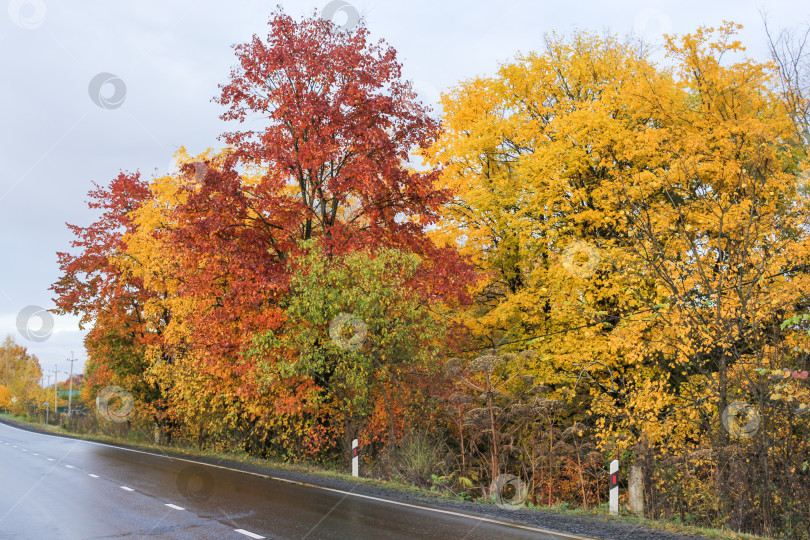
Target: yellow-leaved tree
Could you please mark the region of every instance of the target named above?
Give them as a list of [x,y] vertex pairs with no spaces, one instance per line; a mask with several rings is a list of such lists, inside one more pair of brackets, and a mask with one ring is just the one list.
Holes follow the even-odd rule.
[[43,388],[38,384],[43,374],[37,357],[28,353],[26,347],[17,344],[11,336],[7,336],[4,341],[0,342],[0,407],[7,410],[16,415],[28,414],[41,409],[46,397]]
[[[776,91],[775,66],[748,60],[735,36],[739,27],[729,23],[668,41],[666,67],[653,64],[640,45],[613,37],[576,32],[572,37],[548,36],[545,53],[524,55],[501,67],[496,77],[467,80],[443,97],[445,135],[426,155],[433,163],[447,163],[442,179],[455,194],[435,235],[449,242],[458,237],[460,249],[471,256],[488,279],[479,290],[476,308],[462,315],[479,345],[537,351],[523,366],[542,383],[535,398],[566,399],[569,421],[584,420],[602,449],[616,457],[632,455],[654,481],[647,485],[650,514],[696,512],[715,524],[736,515],[738,529],[756,520],[758,530],[770,530],[780,518],[774,507],[796,488],[794,473],[767,482],[772,467],[799,471],[808,449],[794,445],[803,428],[785,404],[775,403],[764,370],[788,367],[800,374],[805,365],[806,334],[788,335],[780,323],[804,309],[807,253],[806,203],[796,185],[807,150],[798,139],[782,95]],[[554,444],[545,453],[547,471],[555,468]],[[807,514],[798,503],[791,508],[792,516]],[[750,461],[764,464],[752,471]]]

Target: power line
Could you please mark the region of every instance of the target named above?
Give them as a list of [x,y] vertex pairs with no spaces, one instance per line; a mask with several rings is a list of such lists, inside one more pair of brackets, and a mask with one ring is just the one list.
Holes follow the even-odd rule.
[[71,363],[69,384],[68,405],[68,416],[70,417],[72,410],[72,404],[73,382],[73,364],[75,361],[74,355],[74,351],[71,351],[71,358],[67,359]]

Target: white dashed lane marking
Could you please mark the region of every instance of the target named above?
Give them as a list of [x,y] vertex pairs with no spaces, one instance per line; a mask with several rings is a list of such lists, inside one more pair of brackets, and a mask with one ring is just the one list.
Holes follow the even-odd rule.
[[266,538],[262,536],[243,529],[235,529],[235,532],[242,534],[251,538],[258,539],[262,539]]
[[[260,535],[244,529],[234,529],[235,532],[256,540],[264,540],[266,537]],[[171,503],[165,503],[165,506],[178,511],[185,511],[185,508]],[[120,488],[128,492],[133,492],[136,490],[128,486],[122,486]],[[76,469],[76,466],[65,464],[65,468],[72,469]],[[91,473],[87,473],[87,475],[93,478],[99,478],[98,475]],[[251,473],[264,478],[268,478],[268,476],[255,473]],[[0,442],[10,446],[9,442],[0,441]],[[49,461],[55,461],[54,458],[45,458]],[[20,448],[23,452],[27,452],[28,449]],[[33,455],[38,456],[40,454],[31,452]],[[230,469],[227,467],[221,467],[219,468]],[[12,447],[18,448],[17,444]],[[182,460],[186,462],[191,460]]]

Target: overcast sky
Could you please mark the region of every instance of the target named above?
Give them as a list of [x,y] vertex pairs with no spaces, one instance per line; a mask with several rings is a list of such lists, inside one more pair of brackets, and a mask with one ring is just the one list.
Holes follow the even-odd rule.
[[[219,83],[225,82],[234,59],[230,45],[266,33],[266,21],[277,2],[134,1],[126,2],[99,1],[5,0],[9,8],[0,14],[0,108],[3,128],[0,145],[0,338],[9,334],[39,357],[44,369],[68,371],[70,352],[75,351],[79,373],[86,357],[76,319],[55,316],[52,329],[32,312],[53,307],[49,286],[58,278],[56,251],[65,251],[71,238],[64,222],[86,225],[94,218],[85,205],[91,182],[106,184],[120,171],[140,170],[148,175],[168,171],[173,153],[183,144],[193,154],[221,144],[216,138],[223,130],[219,106],[211,102]],[[461,79],[494,73],[498,65],[522,51],[541,50],[544,32],[568,32],[575,28],[645,35],[650,40],[660,39],[661,32],[689,33],[701,25],[716,25],[728,19],[746,26],[741,38],[753,58],[767,59],[767,47],[760,12],[766,5],[769,22],[776,28],[810,21],[810,10],[805,2],[789,1],[658,2],[574,1],[388,1],[354,0],[334,17],[342,25],[356,12],[364,15],[373,38],[383,38],[398,50],[406,74],[426,101],[437,102],[440,92]],[[287,13],[297,17],[326,7],[330,2],[281,1]],[[91,99],[88,88],[100,72],[118,78],[101,87],[101,106]],[[29,326],[18,329],[17,320],[29,320]],[[111,76],[96,78],[97,87]]]

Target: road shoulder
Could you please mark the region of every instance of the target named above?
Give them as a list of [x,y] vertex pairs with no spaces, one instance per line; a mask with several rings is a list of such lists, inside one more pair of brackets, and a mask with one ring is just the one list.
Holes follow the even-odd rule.
[[671,540],[706,537],[683,535],[659,530],[600,516],[568,516],[538,509],[506,509],[493,504],[452,500],[418,489],[406,490],[386,486],[385,482],[377,480],[344,478],[330,474],[278,468],[230,459],[197,454],[191,451],[180,452],[172,449],[126,444],[87,436],[79,437],[71,434],[55,432],[37,426],[21,423],[5,418],[0,418],[0,423],[31,432],[71,439],[83,440],[120,448],[149,453],[159,456],[187,460],[215,466],[264,475],[323,489],[337,490],[359,496],[397,503],[437,509],[469,515],[471,519],[482,518],[520,525],[527,525],[571,534],[603,539],[632,539]]

